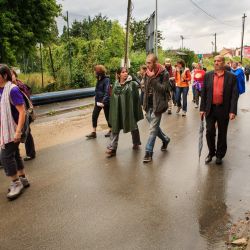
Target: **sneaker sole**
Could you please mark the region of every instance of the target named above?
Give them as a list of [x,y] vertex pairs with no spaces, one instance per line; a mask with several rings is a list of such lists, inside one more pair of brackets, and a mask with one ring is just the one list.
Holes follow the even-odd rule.
[[20,192],[20,193],[15,195],[11,197],[8,197],[7,195],[7,199],[11,201],[12,201],[18,198],[23,192],[24,187]]
[[152,162],[152,158],[151,160],[143,160],[143,163],[147,163]]

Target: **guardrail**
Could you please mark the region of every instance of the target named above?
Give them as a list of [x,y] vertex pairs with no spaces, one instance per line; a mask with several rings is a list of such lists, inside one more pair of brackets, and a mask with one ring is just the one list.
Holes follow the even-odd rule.
[[95,95],[95,88],[93,87],[91,88],[75,89],[71,90],[59,91],[54,92],[50,92],[39,94],[32,95],[31,98],[32,101],[34,106],[42,105],[56,102],[60,102],[64,101],[77,99],[81,98],[90,97]]

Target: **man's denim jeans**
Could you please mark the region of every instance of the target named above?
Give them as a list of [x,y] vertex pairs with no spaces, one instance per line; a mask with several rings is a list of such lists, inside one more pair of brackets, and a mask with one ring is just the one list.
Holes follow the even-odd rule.
[[153,152],[153,150],[155,142],[157,135],[162,141],[163,142],[168,143],[170,139],[169,138],[168,136],[163,133],[160,127],[160,124],[162,115],[160,114],[156,116],[153,111],[153,109],[149,109],[149,110],[146,115],[146,119],[147,119],[150,125],[149,132],[150,132],[146,147],[146,152],[154,153]]
[[[177,105],[178,107],[182,107],[183,111],[187,111],[187,97],[189,89],[189,87],[177,87],[176,90],[176,99]],[[181,105],[181,93],[182,95],[183,105]]]

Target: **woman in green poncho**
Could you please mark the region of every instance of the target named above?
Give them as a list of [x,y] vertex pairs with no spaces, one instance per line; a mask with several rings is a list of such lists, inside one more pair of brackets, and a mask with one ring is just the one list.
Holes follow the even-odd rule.
[[124,66],[117,71],[117,80],[113,87],[110,105],[109,123],[110,122],[112,129],[110,138],[110,142],[107,148],[106,154],[110,157],[115,156],[118,144],[120,130],[123,130],[124,133],[131,132],[132,137],[133,149],[138,149],[141,144],[139,131],[137,123],[138,121],[143,119],[143,114],[142,109],[140,104],[140,100],[138,88],[138,84],[134,81],[132,81],[132,76],[128,75],[128,71]]

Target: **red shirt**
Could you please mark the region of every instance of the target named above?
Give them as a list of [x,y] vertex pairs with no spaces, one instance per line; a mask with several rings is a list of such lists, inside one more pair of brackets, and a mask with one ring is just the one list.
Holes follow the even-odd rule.
[[224,71],[222,74],[214,73],[213,91],[213,102],[211,103],[218,105],[223,104],[223,96],[224,80]]
[[196,69],[194,71],[194,80],[197,81],[202,82],[203,84],[205,75],[206,72],[204,70]]

